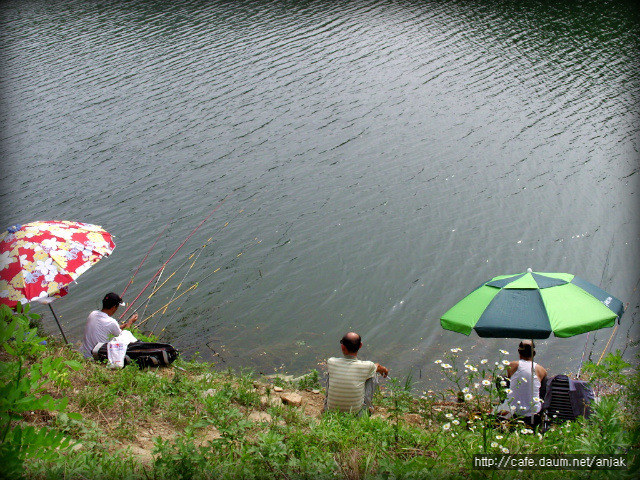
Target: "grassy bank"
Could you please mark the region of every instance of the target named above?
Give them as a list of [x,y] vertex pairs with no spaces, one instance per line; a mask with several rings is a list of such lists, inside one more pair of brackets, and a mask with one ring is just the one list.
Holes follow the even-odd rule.
[[[377,409],[372,417],[358,418],[343,414],[321,414],[324,394],[315,371],[296,382],[253,377],[249,372],[238,374],[218,370],[214,364],[180,359],[170,368],[140,370],[134,366],[114,371],[101,364],[84,361],[72,348],[51,341],[45,346],[29,324],[29,313],[18,315],[2,309],[1,354],[0,460],[3,477],[90,479],[115,478],[148,479],[231,478],[372,478],[389,479],[412,478],[637,478],[639,382],[619,356],[611,356],[605,364],[586,368],[599,388],[608,390],[590,418],[558,424],[542,435],[517,422],[501,424],[487,414],[499,396],[492,378],[499,371],[506,352],[473,366],[467,362],[459,349],[447,352],[440,363],[443,375],[452,387],[446,394],[411,395],[411,380],[391,382],[376,398]],[[481,453],[504,454],[626,454],[629,470],[473,470],[473,455]]]

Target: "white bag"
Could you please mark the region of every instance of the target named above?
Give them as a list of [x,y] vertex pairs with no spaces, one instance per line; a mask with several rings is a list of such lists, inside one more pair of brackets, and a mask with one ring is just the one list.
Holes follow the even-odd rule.
[[110,340],[107,345],[107,353],[109,364],[115,368],[123,368],[125,364],[126,351],[128,344],[138,340],[127,330],[122,330],[121,335]]
[[123,368],[126,354],[127,344],[117,341],[117,339],[113,339],[107,343],[107,353],[108,357],[109,365],[115,368]]

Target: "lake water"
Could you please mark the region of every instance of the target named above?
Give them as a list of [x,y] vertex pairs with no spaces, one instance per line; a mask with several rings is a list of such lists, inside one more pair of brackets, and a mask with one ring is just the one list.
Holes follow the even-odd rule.
[[[639,214],[639,19],[633,2],[571,1],[550,2],[376,1],[335,2],[315,1],[59,1],[3,1],[0,22],[1,225],[60,218],[98,224],[115,235],[116,251],[79,278],[68,295],[53,304],[71,341],[80,342],[86,317],[108,290],[122,292],[155,240],[159,238],[125,295],[129,302],[151,281],[136,306],[152,292],[154,275],[195,228],[217,208],[165,267],[160,282],[170,278],[148,302],[145,317],[198,284],[144,324],[190,356],[196,351],[225,367],[248,367],[264,373],[303,373],[339,351],[338,339],[353,328],[364,336],[363,356],[387,365],[395,376],[412,375],[426,384],[440,375],[433,361],[456,345],[473,359],[495,358],[500,347],[515,353],[517,341],[463,336],[440,328],[439,316],[480,283],[496,275],[526,271],[568,271],[599,285],[630,305],[612,344],[619,349],[638,339]],[[610,338],[612,328],[593,335],[539,342],[538,358],[553,374],[577,370],[584,347],[596,360]],[[44,324],[57,333],[49,314]]]

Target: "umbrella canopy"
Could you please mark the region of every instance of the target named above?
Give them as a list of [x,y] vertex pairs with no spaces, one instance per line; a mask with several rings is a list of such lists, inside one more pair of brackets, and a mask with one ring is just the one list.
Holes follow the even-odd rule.
[[46,303],[67,293],[67,286],[104,256],[110,255],[115,247],[111,235],[99,226],[77,222],[63,221],[39,221],[21,225],[17,225],[0,234],[0,302],[13,308],[19,303],[27,303],[35,300]]
[[480,337],[540,339],[547,338],[553,333],[558,337],[568,337],[606,327],[611,327],[622,316],[624,309],[621,301],[594,285],[573,275],[564,273],[541,273],[529,271],[521,274],[498,276],[481,285],[446,312],[441,318],[442,328],[469,335],[474,328]]

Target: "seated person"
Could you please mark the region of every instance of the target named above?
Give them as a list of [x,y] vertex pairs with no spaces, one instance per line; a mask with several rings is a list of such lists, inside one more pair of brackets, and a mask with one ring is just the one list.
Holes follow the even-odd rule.
[[377,372],[387,377],[389,369],[374,362],[358,360],[357,354],[362,345],[361,336],[354,332],[348,332],[340,341],[343,357],[333,357],[328,359],[327,364],[329,376],[327,384],[327,394],[325,400],[325,410],[335,410],[360,414],[364,412],[373,412],[372,400],[376,384],[375,378]]
[[84,357],[88,359],[92,357],[92,351],[97,344],[108,342],[111,337],[117,337],[122,333],[121,329],[128,329],[138,318],[137,313],[133,314],[126,322],[121,325],[112,317],[116,312],[119,306],[126,305],[116,293],[110,292],[102,299],[102,311],[94,310],[89,314],[85,328],[83,343],[80,350]]
[[535,422],[534,416],[539,413],[542,405],[540,389],[547,374],[546,369],[539,364],[533,363],[533,367],[535,374],[532,381],[532,361],[536,353],[534,343],[530,340],[523,340],[518,346],[519,360],[510,362],[507,371],[510,382],[506,401],[503,405],[509,409],[508,411],[500,412],[503,416],[508,417],[512,416],[521,417],[525,417],[525,421],[532,426]]

